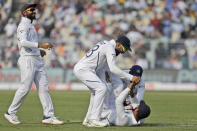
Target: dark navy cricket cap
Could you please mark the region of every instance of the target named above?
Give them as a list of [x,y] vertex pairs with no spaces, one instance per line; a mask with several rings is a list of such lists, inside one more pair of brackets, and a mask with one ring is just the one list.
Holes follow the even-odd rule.
[[127,50],[131,51],[130,45],[130,41],[129,38],[123,35],[119,35],[117,39],[117,43],[118,42],[124,46]]
[[139,110],[138,111],[138,115],[137,115],[139,120],[145,118],[149,116],[151,111],[150,107],[142,100],[141,102],[140,100]]
[[129,73],[130,74],[134,76],[140,76],[141,77],[143,73],[143,71],[142,67],[138,65],[135,65],[131,67]]
[[22,15],[24,11],[31,7],[32,7],[36,8],[39,4],[34,3],[36,4],[29,3],[27,3],[23,5],[21,9],[21,11]]

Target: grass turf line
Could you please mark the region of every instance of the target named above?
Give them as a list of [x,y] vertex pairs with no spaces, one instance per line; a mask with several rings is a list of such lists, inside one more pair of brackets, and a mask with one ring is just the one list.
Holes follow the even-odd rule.
[[147,91],[145,94],[145,99],[146,103],[150,105],[151,109],[151,115],[146,121],[144,125],[139,127],[105,127],[101,129],[99,128],[90,128],[82,126],[81,123],[87,111],[89,100],[90,93],[87,91],[52,91],[50,92],[54,105],[55,113],[58,118],[65,121],[65,125],[45,125],[41,124],[42,116],[42,108],[36,91],[31,91],[25,100],[25,101],[21,108],[17,114],[22,124],[18,125],[11,125],[8,121],[3,118],[3,115],[7,110],[12,101],[15,91],[5,91],[1,90],[0,93],[0,131],[48,131],[64,130],[65,131],[92,131],[96,130],[109,131],[123,131],[121,130],[128,131],[134,130],[137,131],[177,131],[192,130],[197,131],[197,92],[185,92],[187,91],[179,92],[172,92],[162,91],[164,92],[156,91]]

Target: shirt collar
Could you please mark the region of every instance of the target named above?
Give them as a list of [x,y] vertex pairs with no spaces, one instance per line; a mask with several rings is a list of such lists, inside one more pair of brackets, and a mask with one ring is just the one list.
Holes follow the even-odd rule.
[[31,24],[31,20],[25,17],[22,17],[21,21],[26,23]]

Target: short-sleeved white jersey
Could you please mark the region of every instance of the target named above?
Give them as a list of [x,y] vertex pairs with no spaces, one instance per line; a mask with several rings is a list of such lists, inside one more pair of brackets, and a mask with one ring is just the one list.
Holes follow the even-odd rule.
[[130,81],[132,80],[132,75],[129,74],[123,71],[119,68],[116,65],[116,57],[117,57],[115,52],[115,48],[116,44],[115,40],[111,40],[109,41],[102,41],[97,43],[93,48],[89,50],[86,54],[76,65],[78,69],[86,69],[96,71],[103,68],[106,64],[108,65],[111,72],[119,76],[120,77]]
[[31,20],[25,17],[22,17],[17,29],[17,33],[18,45],[20,53],[20,56],[32,55],[36,56],[40,56],[40,49],[38,47],[38,36],[36,30],[34,26],[31,22]]

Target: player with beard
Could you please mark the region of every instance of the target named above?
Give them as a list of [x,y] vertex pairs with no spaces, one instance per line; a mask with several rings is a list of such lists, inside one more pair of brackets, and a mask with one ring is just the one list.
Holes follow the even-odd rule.
[[36,86],[39,96],[43,109],[43,112],[44,116],[42,122],[44,124],[54,124],[58,125],[63,124],[63,121],[58,120],[55,116],[54,114],[54,110],[52,101],[49,92],[48,78],[47,75],[43,60],[39,56],[44,57],[47,53],[43,50],[38,49],[41,48],[46,49],[50,49],[54,46],[50,43],[39,43],[38,40],[38,35],[33,24],[32,23],[34,19],[35,21],[36,15],[36,10],[37,4],[26,4],[21,8],[22,17],[17,29],[17,34],[18,44],[20,55],[18,62],[21,74],[21,84],[20,88],[16,91],[13,101],[8,110],[4,115],[4,116],[10,123],[15,124],[20,124],[20,122],[16,114],[30,90],[32,86],[32,83],[35,82]]
[[98,73],[99,73],[103,74],[105,65],[107,64],[109,66],[109,70],[120,77],[129,81],[136,81],[140,79],[140,77],[132,76],[132,75],[121,70],[116,64],[116,59],[119,54],[123,54],[127,52],[129,50],[131,51],[130,45],[130,41],[126,36],[122,35],[121,35],[115,40],[113,39],[109,41],[105,40],[97,43],[93,48],[89,50],[83,58],[75,65],[74,69],[74,73],[78,79],[82,81],[89,89],[91,93],[90,102],[87,114],[86,115],[83,122],[83,125],[90,127],[101,127],[108,126],[104,123],[102,123],[101,118],[101,113],[104,99],[106,95],[107,87],[107,85],[102,80]]

